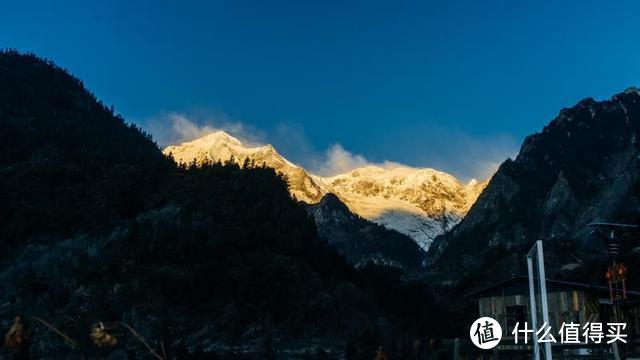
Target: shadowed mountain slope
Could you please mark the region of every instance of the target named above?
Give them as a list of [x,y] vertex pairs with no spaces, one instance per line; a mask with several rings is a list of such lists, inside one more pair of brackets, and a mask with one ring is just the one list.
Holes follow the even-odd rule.
[[410,238],[393,230],[385,228],[381,226],[352,213],[344,203],[334,194],[326,194],[319,203],[308,205],[308,212],[314,217],[320,237],[325,239],[353,264],[359,268],[371,262],[376,264],[400,268],[409,274],[418,273],[423,270],[426,253]]
[[[271,168],[240,166],[232,162],[187,168],[165,158],[149,137],[99,103],[79,81],[51,63],[33,56],[7,51],[0,54],[0,247],[0,328],[8,329],[16,315],[21,315],[30,336],[19,349],[0,348],[0,358],[28,355],[37,359],[85,358],[143,358],[149,354],[136,339],[115,329],[119,344],[112,348],[97,348],[88,337],[90,326],[101,321],[109,327],[122,321],[131,325],[157,350],[162,342],[171,358],[181,359],[221,355],[233,357],[235,352],[262,358],[276,354],[298,354],[323,347],[333,354],[343,354],[346,348],[364,358],[391,335],[420,331],[439,314],[426,285],[402,283],[398,271],[377,267],[355,270],[317,235],[316,225],[302,204],[292,200],[286,181]],[[32,319],[32,315],[48,320],[79,343],[73,349]],[[394,289],[392,298],[383,289]]]
[[[591,234],[587,224],[596,221],[608,221],[640,223],[640,146],[638,139],[640,132],[640,94],[637,89],[632,88],[605,101],[583,100],[573,107],[564,110],[539,133],[527,137],[514,161],[510,159],[503,163],[463,220],[448,234],[438,237],[428,252],[429,262],[434,268],[450,271],[457,277],[465,273],[470,285],[477,279],[487,279],[515,273],[524,273],[524,254],[536,239],[544,239],[550,277],[576,276],[601,282],[604,273],[589,271],[591,261],[604,261],[604,242]],[[637,263],[635,252],[640,249],[638,241],[631,239],[625,243],[629,263]]]

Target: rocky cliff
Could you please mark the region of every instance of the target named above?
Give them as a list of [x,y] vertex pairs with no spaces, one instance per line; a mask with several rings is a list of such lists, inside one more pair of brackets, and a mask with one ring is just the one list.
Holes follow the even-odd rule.
[[[547,250],[546,255],[552,276],[560,276],[570,270],[577,271],[585,268],[591,259],[602,254],[604,243],[592,234],[588,224],[595,221],[612,221],[638,223],[640,212],[640,169],[638,136],[640,132],[640,94],[636,88],[632,88],[605,101],[583,100],[573,107],[565,109],[539,133],[527,137],[514,161],[508,158],[501,166],[465,217],[450,233],[437,238],[428,253],[428,262],[433,268],[452,269],[458,274],[480,269],[480,273],[490,271],[493,275],[523,272],[524,254],[536,239],[542,239]],[[635,246],[629,241],[630,252]]]

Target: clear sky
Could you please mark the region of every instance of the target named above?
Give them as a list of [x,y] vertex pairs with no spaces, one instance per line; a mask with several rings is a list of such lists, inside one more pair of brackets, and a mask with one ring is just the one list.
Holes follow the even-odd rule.
[[[0,6],[0,47],[34,52],[55,61],[83,80],[86,86],[117,112],[152,132],[160,142],[175,141],[204,128],[224,128],[257,142],[270,142],[290,159],[316,169],[335,156],[352,163],[393,161],[413,165],[439,168],[465,179],[484,176],[489,166],[515,153],[526,135],[539,130],[562,109],[588,96],[602,100],[633,85],[640,85],[640,1],[419,1],[415,2],[287,1],[77,1],[4,1]],[[187,130],[175,124],[176,119],[187,120]]]

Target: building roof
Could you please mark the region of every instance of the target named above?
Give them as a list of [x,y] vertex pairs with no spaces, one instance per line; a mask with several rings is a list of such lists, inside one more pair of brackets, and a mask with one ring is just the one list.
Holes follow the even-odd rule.
[[[608,294],[609,290],[608,286],[595,285],[591,284],[567,281],[547,279],[546,282],[548,286],[551,285],[557,288],[580,289],[595,292],[603,292]],[[484,293],[488,292],[492,290],[506,286],[512,283],[523,281],[528,284],[528,276],[522,275],[514,275],[510,277],[477,289],[464,295],[466,297],[480,296]],[[627,295],[636,297],[640,297],[640,291],[627,290]],[[527,288],[527,295],[528,293],[528,286]]]

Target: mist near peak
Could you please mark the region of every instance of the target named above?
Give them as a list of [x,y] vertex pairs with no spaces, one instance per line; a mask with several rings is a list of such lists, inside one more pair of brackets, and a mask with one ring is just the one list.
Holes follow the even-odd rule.
[[483,138],[473,137],[462,133],[448,132],[440,141],[421,144],[409,141],[401,144],[407,148],[402,152],[408,160],[407,163],[383,159],[379,161],[370,160],[366,155],[348,150],[344,145],[338,142],[333,143],[323,150],[316,149],[300,123],[282,122],[265,131],[244,122],[230,119],[224,112],[199,116],[177,112],[168,112],[163,114],[136,122],[152,135],[156,142],[162,147],[179,144],[197,139],[218,131],[223,131],[241,141],[245,146],[254,147],[272,144],[285,158],[319,176],[328,177],[346,173],[367,166],[374,166],[389,170],[400,167],[415,168],[431,168],[452,174],[463,182],[477,180],[482,181],[492,176],[503,161],[517,153],[516,141],[512,137],[503,135]]

